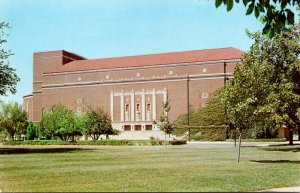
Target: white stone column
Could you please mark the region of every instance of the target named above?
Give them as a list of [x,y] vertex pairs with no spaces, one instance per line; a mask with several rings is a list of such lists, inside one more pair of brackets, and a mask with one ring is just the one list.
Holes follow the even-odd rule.
[[145,92],[143,88],[142,93],[142,121],[145,121],[146,120],[145,115],[146,111],[145,108]]
[[155,120],[156,120],[156,93],[155,89],[153,89],[152,96],[152,119]]
[[[163,95],[163,103],[166,103],[167,99],[167,92],[166,88],[164,88]],[[167,112],[164,112],[165,115],[167,115]]]
[[163,97],[163,102],[165,103],[167,100],[167,90],[168,89],[164,88]]
[[134,117],[135,111],[134,96],[134,92],[132,89],[131,96],[131,121],[132,121],[136,120],[134,119],[135,115]]
[[114,114],[113,116],[114,107],[113,109],[114,99],[114,94],[112,90],[111,93],[110,104],[110,108],[111,116],[110,114],[111,118],[112,123],[113,122]]
[[120,97],[120,106],[121,114],[120,121],[123,122],[124,122],[124,93],[122,89]]

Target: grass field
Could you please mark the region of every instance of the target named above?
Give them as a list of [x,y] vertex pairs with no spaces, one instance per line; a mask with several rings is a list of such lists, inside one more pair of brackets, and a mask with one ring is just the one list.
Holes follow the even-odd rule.
[[248,147],[242,147],[241,164],[236,164],[236,149],[232,147],[218,147],[204,146],[200,148],[171,147],[165,148],[161,147],[114,147],[86,150],[55,149],[50,152],[32,151],[0,151],[0,191],[40,191],[46,191],[50,192],[57,191],[135,191],[139,192],[144,191],[255,191],[277,187],[300,186],[300,146]]

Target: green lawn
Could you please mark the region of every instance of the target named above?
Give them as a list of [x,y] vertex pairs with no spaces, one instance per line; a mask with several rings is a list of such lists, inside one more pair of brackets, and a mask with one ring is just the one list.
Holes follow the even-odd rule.
[[210,147],[194,148],[174,147],[166,149],[162,146],[159,147],[112,147],[93,150],[81,150],[41,153],[9,153],[0,150],[0,191],[49,191],[59,191],[135,191],[139,192],[144,191],[255,191],[277,187],[300,186],[300,146],[268,147],[242,147],[240,164],[236,163],[236,149],[232,147]]

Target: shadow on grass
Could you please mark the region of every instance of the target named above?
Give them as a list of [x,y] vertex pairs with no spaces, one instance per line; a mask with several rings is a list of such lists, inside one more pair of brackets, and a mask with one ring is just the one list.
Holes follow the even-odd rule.
[[300,160],[250,160],[251,162],[262,163],[287,163],[300,164]]
[[[75,151],[82,150],[84,149],[76,148],[35,148],[37,149],[33,148],[0,148],[0,154],[18,154],[35,153],[59,153],[70,152]],[[85,149],[83,150],[88,150],[86,149]]]
[[283,146],[282,145],[280,146],[270,146],[267,148],[263,148],[263,150],[270,151],[275,151],[290,152],[300,152],[300,145],[295,145],[291,146],[287,145]]

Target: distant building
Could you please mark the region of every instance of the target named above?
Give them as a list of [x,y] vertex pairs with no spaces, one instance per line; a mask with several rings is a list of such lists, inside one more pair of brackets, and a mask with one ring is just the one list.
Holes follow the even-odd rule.
[[169,115],[170,120],[173,121],[181,114],[186,113],[188,108],[188,101],[191,106],[198,108],[204,107],[208,99],[212,97],[212,93],[224,85],[227,78],[232,76],[236,63],[239,62],[243,52],[234,48],[220,48],[218,49],[212,49],[167,53],[96,59],[87,59],[81,56],[63,50],[57,51],[42,52],[34,53],[33,58],[33,93],[23,97],[23,108],[28,113],[30,121],[38,122],[41,118],[42,112],[54,105],[59,103],[65,105],[77,113],[84,113],[88,105],[103,107],[111,116],[112,124],[114,128],[122,131],[120,136],[126,138],[147,139],[151,136],[156,137],[160,137],[162,133],[152,121],[157,120],[162,112],[162,106],[168,95],[171,108]]

